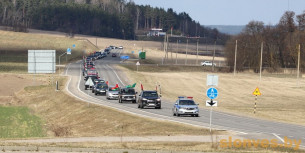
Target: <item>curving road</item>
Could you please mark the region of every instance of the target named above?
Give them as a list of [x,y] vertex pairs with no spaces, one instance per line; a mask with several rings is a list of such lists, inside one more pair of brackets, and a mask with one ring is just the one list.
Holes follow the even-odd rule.
[[[66,70],[67,75],[71,76],[71,80],[68,82],[67,91],[72,95],[77,98],[87,102],[92,103],[109,107],[140,116],[145,117],[181,123],[208,128],[209,128],[209,117],[210,111],[205,109],[200,109],[200,117],[176,117],[172,115],[171,109],[173,106],[174,102],[166,101],[162,100],[162,109],[138,109],[136,104],[128,103],[120,103],[116,100],[108,100],[103,96],[96,96],[90,91],[84,89],[84,81],[81,72],[81,63],[79,60],[78,62],[69,64]],[[215,129],[234,131],[246,138],[267,139],[277,139],[279,143],[284,141],[284,137],[288,137],[290,139],[294,139],[301,140],[303,144],[299,147],[305,148],[305,126],[282,123],[239,116],[221,112],[213,111],[212,127]],[[114,58],[110,56],[95,62],[97,71],[102,78],[109,81],[109,84],[114,86],[117,82],[120,86],[124,86],[128,84],[128,80],[117,70],[112,65],[120,64],[120,60],[118,57]]]

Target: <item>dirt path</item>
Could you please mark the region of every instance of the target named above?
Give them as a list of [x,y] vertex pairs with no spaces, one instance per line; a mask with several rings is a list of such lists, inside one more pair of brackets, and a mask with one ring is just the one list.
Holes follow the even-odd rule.
[[[130,136],[124,137],[126,136],[118,137],[120,136],[114,137],[109,136],[101,137],[89,137],[69,138],[60,138],[40,139],[18,140],[5,140],[1,142],[5,142],[24,143],[58,143],[85,142],[211,142],[211,137],[210,135],[204,136],[198,136],[182,135],[180,136]],[[219,135],[214,135],[212,140],[229,139],[227,138],[232,137],[235,139],[241,139],[241,137],[239,136]]]

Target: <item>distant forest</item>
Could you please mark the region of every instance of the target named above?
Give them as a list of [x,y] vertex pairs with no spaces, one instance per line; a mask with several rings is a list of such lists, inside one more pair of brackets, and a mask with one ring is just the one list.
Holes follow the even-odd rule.
[[298,53],[300,50],[300,61],[301,67],[305,67],[305,56],[304,52],[305,48],[305,11],[301,14],[297,15],[291,11],[286,11],[280,19],[278,24],[274,26],[266,25],[260,21],[250,21],[246,26],[242,33],[231,38],[226,44],[225,50],[227,59],[228,65],[233,69],[235,59],[236,39],[237,41],[237,58],[236,65],[237,70],[241,71],[245,69],[254,69],[257,73],[260,67],[261,49],[263,49],[262,64],[263,67],[271,71],[276,71],[280,68],[296,68],[298,64]]
[[177,13],[172,9],[165,10],[162,8],[155,8],[148,5],[136,5],[133,1],[117,0],[0,0],[0,25],[12,27],[14,31],[25,31],[29,28],[65,32],[71,34],[82,34],[125,39],[136,39],[136,31],[147,30],[151,28],[161,28],[166,32],[170,33],[171,27],[173,30],[173,34],[191,37],[203,37],[208,39],[210,43],[221,39],[223,44],[229,37],[215,29],[208,28],[203,26],[198,22],[194,21],[187,13]]

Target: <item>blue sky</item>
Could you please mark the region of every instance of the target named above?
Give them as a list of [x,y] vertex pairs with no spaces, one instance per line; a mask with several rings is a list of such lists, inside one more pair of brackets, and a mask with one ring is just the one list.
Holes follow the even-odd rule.
[[263,21],[267,25],[274,25],[278,23],[280,19],[284,12],[288,10],[293,11],[298,15],[302,13],[305,9],[305,0],[133,0],[136,4],[143,5],[149,5],[155,7],[160,7],[165,9],[169,8],[173,8],[177,13],[184,12],[188,13],[194,20],[199,21],[203,25],[246,25],[250,20]]

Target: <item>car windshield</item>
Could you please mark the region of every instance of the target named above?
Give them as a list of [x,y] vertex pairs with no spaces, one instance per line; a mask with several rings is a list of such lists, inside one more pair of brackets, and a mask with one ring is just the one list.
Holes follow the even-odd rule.
[[194,101],[192,100],[180,100],[179,105],[196,105]]
[[100,84],[97,84],[97,88],[101,88],[99,89],[104,88],[108,88],[108,85],[103,83],[102,84],[98,83]]
[[129,94],[135,94],[135,90],[133,89],[125,88],[127,89],[123,89],[122,92],[122,93]]
[[158,96],[157,92],[144,92],[143,95],[143,97],[158,97]]

